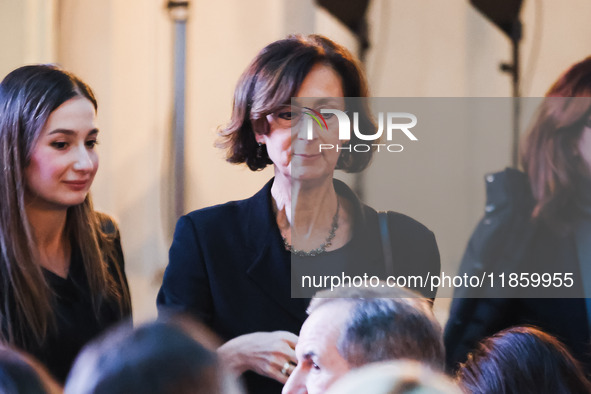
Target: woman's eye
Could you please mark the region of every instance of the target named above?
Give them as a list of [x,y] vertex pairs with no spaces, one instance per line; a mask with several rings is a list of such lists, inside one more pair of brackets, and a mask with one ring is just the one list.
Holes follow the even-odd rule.
[[97,140],[88,140],[90,141],[86,141],[86,145],[87,147],[92,149],[93,148],[99,143]]
[[296,114],[294,112],[290,111],[285,111],[278,113],[277,116],[280,119],[287,120],[291,120],[296,117]]
[[322,116],[327,120],[332,118],[336,115],[333,113],[322,113]]
[[320,368],[316,363],[312,363],[312,368],[317,371],[321,370],[320,369]]
[[67,148],[69,143],[60,141],[56,141],[51,143],[51,146],[59,150],[62,150]]

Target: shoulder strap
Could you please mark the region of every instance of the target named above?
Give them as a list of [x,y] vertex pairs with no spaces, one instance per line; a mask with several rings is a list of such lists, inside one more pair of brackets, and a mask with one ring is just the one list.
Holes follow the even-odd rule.
[[378,214],[378,220],[381,238],[382,248],[384,260],[385,268],[385,272],[388,277],[394,274],[393,256],[391,240],[389,228],[388,217],[388,211],[379,211]]

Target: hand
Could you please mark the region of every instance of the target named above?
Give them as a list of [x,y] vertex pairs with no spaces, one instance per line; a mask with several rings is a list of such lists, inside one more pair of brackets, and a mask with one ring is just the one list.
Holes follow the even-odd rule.
[[241,374],[247,370],[251,370],[257,373],[274,379],[282,383],[286,382],[289,374],[293,368],[286,374],[281,372],[287,362],[297,364],[295,353],[295,347],[298,337],[292,333],[285,331],[276,331],[274,332],[257,332],[240,336],[228,341],[217,350],[219,356],[224,364],[229,366],[236,373]]

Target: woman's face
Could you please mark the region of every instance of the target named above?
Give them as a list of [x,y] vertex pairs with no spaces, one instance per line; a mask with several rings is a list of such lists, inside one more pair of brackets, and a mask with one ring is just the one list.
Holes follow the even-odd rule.
[[[340,145],[338,137],[338,123],[335,116],[324,115],[329,129],[322,129],[313,121],[312,139],[308,135],[308,115],[302,115],[297,123],[293,122],[287,126],[278,120],[279,116],[273,115],[268,115],[269,130],[268,134],[256,134],[257,142],[266,144],[268,154],[275,166],[275,171],[293,179],[304,180],[318,179],[328,176],[332,176],[338,160],[339,154],[336,149],[326,149],[320,150],[320,144]],[[342,79],[331,67],[321,64],[316,64],[312,68],[303,81],[295,97],[306,98],[305,103],[307,107],[319,112],[321,108],[344,109],[344,100],[335,100],[330,98],[343,98]],[[289,116],[289,107],[284,112]]]
[[95,150],[97,139],[98,130],[95,123],[96,119],[95,109],[88,99],[81,97],[75,97],[65,102],[51,113],[32,151],[30,162],[25,169],[26,187],[26,204],[34,204],[43,208],[60,209],[79,204],[84,201],[92,183],[98,167],[98,156]]

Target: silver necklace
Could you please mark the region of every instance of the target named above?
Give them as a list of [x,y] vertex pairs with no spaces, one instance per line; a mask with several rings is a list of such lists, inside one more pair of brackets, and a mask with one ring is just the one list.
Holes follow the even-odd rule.
[[329,234],[324,243],[317,248],[310,251],[306,251],[295,249],[287,240],[282,234],[282,237],[286,251],[287,250],[293,254],[300,257],[309,257],[316,256],[320,254],[325,253],[327,248],[331,246],[337,230],[338,228],[338,220],[339,216],[340,204],[338,197],[337,198],[337,209],[335,214],[333,218],[331,228]]

